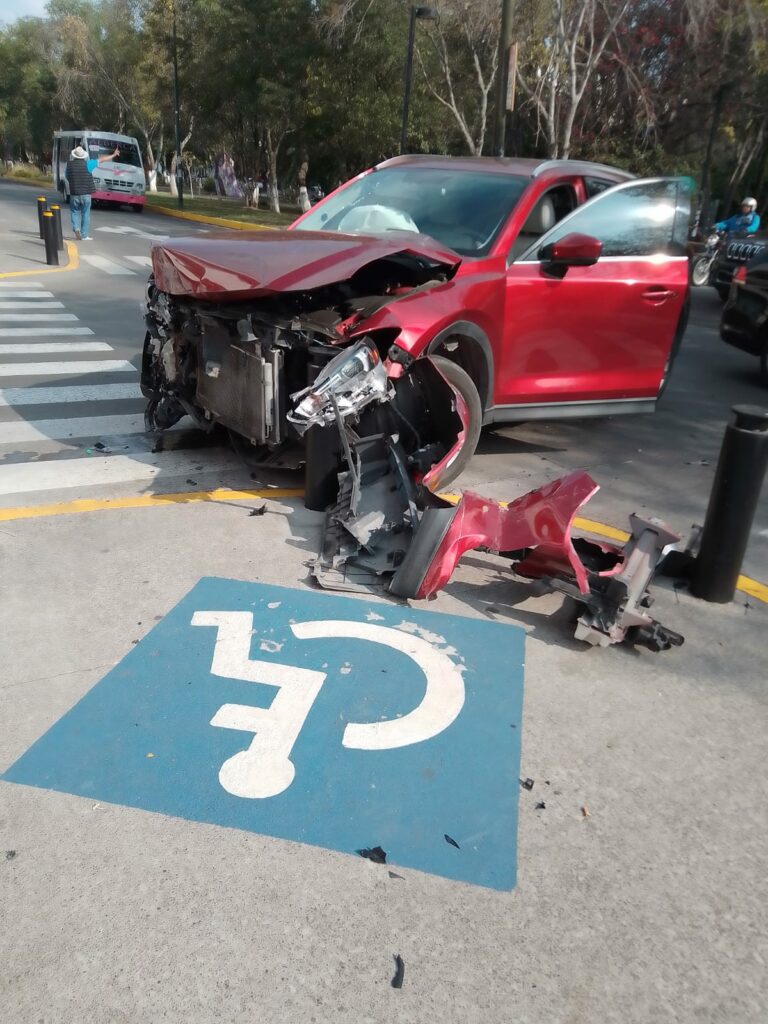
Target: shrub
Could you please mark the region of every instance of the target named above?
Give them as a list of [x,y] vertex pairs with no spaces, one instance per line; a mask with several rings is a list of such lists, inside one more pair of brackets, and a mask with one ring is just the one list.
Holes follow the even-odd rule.
[[202,180],[201,187],[201,192],[208,194],[216,194],[216,187],[215,182],[213,178],[208,176]]

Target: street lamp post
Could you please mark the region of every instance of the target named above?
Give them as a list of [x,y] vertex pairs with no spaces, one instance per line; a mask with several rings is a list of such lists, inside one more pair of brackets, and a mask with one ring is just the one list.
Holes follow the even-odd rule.
[[178,64],[177,43],[176,4],[174,0],[173,7],[172,38],[174,85],[175,131],[175,147],[176,161],[175,173],[177,192],[177,200],[179,209],[183,209],[183,173],[181,161],[181,144],[179,98]]
[[426,6],[420,6],[410,5],[407,53],[404,76],[404,87],[400,147],[400,154],[406,153],[407,131],[412,79],[413,56],[414,50],[416,20],[437,20],[438,16],[436,9]]

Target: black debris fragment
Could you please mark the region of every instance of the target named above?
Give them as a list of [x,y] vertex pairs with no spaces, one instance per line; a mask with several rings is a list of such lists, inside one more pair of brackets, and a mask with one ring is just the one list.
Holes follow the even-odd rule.
[[16,850],[5,850],[5,860],[11,860],[15,859],[17,852]]
[[457,849],[461,849],[459,845],[452,837],[447,834],[444,834],[444,838],[447,843],[451,845]]
[[388,874],[391,879],[395,879],[404,880],[404,876],[402,876],[390,870]]
[[386,863],[386,852],[379,846],[372,848],[366,848],[355,851],[363,858],[368,859],[375,863],[380,864]]
[[534,780],[531,778],[527,778],[521,781],[521,786],[525,789],[529,791],[533,790],[534,784]]
[[267,509],[266,503],[262,505],[262,506],[250,509],[249,514],[250,517],[262,516],[266,513]]
[[551,784],[552,783],[548,780],[545,780],[545,785],[550,786]]
[[540,801],[535,805],[535,809],[538,810],[542,810],[546,809],[546,805],[544,801]]
[[93,444],[93,448],[97,450],[107,452],[111,452],[111,449],[102,442],[98,441]]
[[394,954],[395,966],[395,974],[391,981],[391,987],[398,989],[402,989],[404,978],[404,961],[400,954]]
[[197,486],[197,481],[193,479],[189,478],[186,481],[187,484],[191,486]]

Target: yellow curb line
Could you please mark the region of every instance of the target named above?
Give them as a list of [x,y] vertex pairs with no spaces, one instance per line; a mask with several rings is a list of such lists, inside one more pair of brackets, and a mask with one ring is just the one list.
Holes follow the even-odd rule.
[[[0,509],[0,523],[34,518],[110,510],[135,509],[204,502],[232,502],[240,500],[295,498],[303,496],[302,488],[264,489],[262,490],[242,490],[216,489],[209,491],[183,492],[153,495],[143,495],[112,499],[83,499],[54,504]],[[612,526],[578,516],[574,521],[574,527],[594,535],[621,542],[629,539],[629,534]],[[759,601],[768,604],[768,586],[745,575],[740,575],[737,584],[738,590]],[[459,497],[454,494],[441,494],[443,498],[455,503]]]
[[151,495],[141,495],[111,499],[82,499],[54,504],[0,509],[0,522],[6,522],[25,519],[110,510],[148,508],[174,504],[183,504],[201,502],[225,502],[256,499],[298,497],[303,495],[303,489],[281,488],[262,490],[243,490],[215,489],[211,491],[185,492]]
[[221,226],[237,230],[277,230],[276,227],[199,214],[189,213],[185,211],[172,210],[162,206],[146,203],[146,209],[154,213],[158,213],[179,219],[202,223]]
[[0,273],[0,279],[23,277],[36,277],[41,274],[71,271],[79,268],[79,255],[77,247],[72,241],[65,240],[65,245],[68,257],[68,261],[66,265],[57,267],[46,267],[36,270],[29,270]]

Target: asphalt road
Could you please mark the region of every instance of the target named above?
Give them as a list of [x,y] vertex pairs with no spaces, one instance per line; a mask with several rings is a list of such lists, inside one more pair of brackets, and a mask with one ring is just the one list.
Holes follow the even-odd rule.
[[[381,751],[365,752],[358,763],[391,835],[419,836],[427,825],[408,810],[421,794],[434,811],[433,789],[454,770],[457,784],[443,799],[433,870],[374,864],[353,851],[379,842],[374,826],[348,836],[362,809],[347,797],[355,782],[340,740],[350,709],[322,702],[342,692],[350,702],[400,692],[384,657],[362,659],[352,640],[315,662],[290,661],[283,637],[262,639],[252,657],[307,667],[328,677],[298,741],[296,799],[314,797],[291,831],[282,818],[271,829],[248,819],[249,806],[216,785],[216,750],[242,750],[243,722],[220,728],[196,703],[198,687],[213,687],[213,700],[268,704],[252,676],[236,694],[227,678],[249,678],[210,661],[214,631],[190,627],[190,619],[224,605],[215,583],[183,619],[171,610],[206,576],[291,588],[266,607],[286,617],[286,636],[323,597],[308,587],[306,561],[317,549],[321,519],[296,501],[266,499],[268,514],[251,518],[247,499],[0,521],[0,774],[32,754],[42,765],[37,780],[0,781],[0,1017],[15,1024],[272,1022],[538,1024],[764,1024],[768,956],[765,635],[768,607],[740,596],[731,606],[708,606],[661,581],[653,612],[687,639],[684,647],[660,655],[623,649],[586,650],[572,639],[572,622],[558,597],[535,598],[492,556],[470,554],[429,610],[446,615],[442,650],[466,653],[473,630],[494,626],[482,679],[498,702],[477,734],[463,733],[464,711],[432,764],[379,776]],[[5,353],[0,372],[0,507],[254,484],[228,451],[181,430],[166,451],[153,454],[143,433],[136,382],[142,332],[140,312],[150,237],[200,229],[156,216],[97,210],[77,271],[0,280],[0,302],[31,302],[1,315],[65,315],[75,320],[1,320],[0,329],[27,323],[36,334],[1,336],[0,345],[96,343],[109,348]],[[604,487],[586,514],[617,526],[634,510],[658,514],[682,532],[702,517],[727,411],[734,402],[767,402],[750,361],[717,341],[718,299],[698,292],[691,324],[669,388],[655,416],[520,426],[487,434],[462,483],[494,496],[512,497],[577,465],[589,469]],[[32,220],[35,190],[0,184],[0,273],[40,258]],[[487,841],[518,875],[512,892],[468,883],[458,870]],[[399,623],[411,638],[433,635],[408,621],[418,607],[361,598],[359,626]],[[751,574],[768,581],[768,513],[763,499],[747,559]],[[523,718],[501,718],[519,685],[518,628],[526,632]],[[403,989],[391,988],[396,952],[406,961]],[[523,745],[495,743],[497,718]],[[41,324],[78,328],[91,334],[50,335]],[[344,784],[310,788],[333,768]],[[438,869],[447,857],[464,858],[450,874]],[[80,789],[64,781],[73,771],[84,774]],[[368,726],[387,714],[374,702]],[[69,721],[67,744],[54,740]]]

